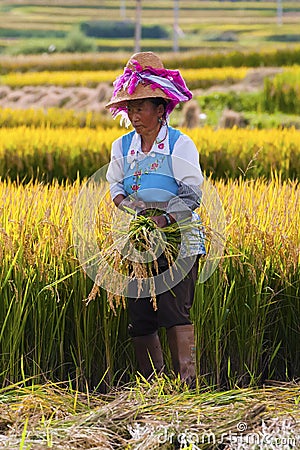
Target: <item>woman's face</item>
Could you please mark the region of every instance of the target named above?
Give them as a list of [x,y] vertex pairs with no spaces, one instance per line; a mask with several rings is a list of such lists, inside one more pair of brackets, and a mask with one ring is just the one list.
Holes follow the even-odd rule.
[[150,100],[146,99],[141,99],[139,100],[132,100],[128,101],[127,105],[127,109],[128,117],[132,125],[135,129],[137,133],[142,135],[151,133],[153,131],[157,131],[160,125],[158,120],[163,116],[164,110],[163,105],[155,106]]

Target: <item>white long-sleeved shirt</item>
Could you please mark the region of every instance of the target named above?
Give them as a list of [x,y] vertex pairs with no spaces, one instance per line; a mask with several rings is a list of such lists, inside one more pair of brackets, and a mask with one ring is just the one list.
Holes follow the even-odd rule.
[[[203,177],[199,161],[199,153],[192,139],[185,134],[181,134],[175,143],[172,154],[172,167],[175,180],[178,184],[182,183],[189,186],[200,186],[203,182]],[[124,173],[123,153],[122,144],[122,136],[112,143],[111,158],[106,177],[110,185],[111,198],[114,199],[118,194],[127,195],[123,187]],[[166,135],[166,128],[164,125],[161,129],[149,153],[143,153],[141,146],[141,136],[137,133],[134,134],[127,157],[129,163],[134,164],[135,161],[139,161],[146,157],[156,156],[156,154],[162,154],[169,155],[170,151],[168,135]]]

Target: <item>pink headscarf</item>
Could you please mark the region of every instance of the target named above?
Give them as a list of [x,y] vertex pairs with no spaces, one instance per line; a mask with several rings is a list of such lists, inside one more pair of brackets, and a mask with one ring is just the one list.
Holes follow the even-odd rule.
[[[166,94],[168,102],[166,109],[166,117],[171,113],[178,103],[187,101],[192,98],[192,94],[187,87],[186,84],[178,70],[170,70],[163,68],[154,68],[150,66],[143,67],[135,60],[133,60],[134,70],[128,67],[125,67],[123,74],[118,77],[113,84],[114,88],[113,95],[114,98],[120,90],[127,90],[128,94],[132,95],[139,84],[149,85],[153,90],[158,88]],[[109,108],[114,118],[119,114],[127,116],[127,108],[123,103]]]

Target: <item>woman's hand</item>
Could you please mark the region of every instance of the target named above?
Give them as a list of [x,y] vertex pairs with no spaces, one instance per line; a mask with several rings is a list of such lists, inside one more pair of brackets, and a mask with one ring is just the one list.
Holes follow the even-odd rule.
[[133,200],[129,198],[125,198],[116,206],[126,212],[130,212],[133,211],[133,213],[138,212],[142,210],[146,207],[146,205],[143,201],[139,200]]
[[154,216],[150,218],[156,223],[156,224],[159,228],[163,228],[175,222],[175,220],[171,215],[167,214],[161,214],[163,215]]
[[159,228],[163,228],[167,226],[167,221],[166,217],[162,215],[157,215],[159,216],[152,216],[151,218]]

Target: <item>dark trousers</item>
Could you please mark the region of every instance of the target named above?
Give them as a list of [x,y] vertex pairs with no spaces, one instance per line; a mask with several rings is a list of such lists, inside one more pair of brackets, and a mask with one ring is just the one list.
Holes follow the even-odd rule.
[[[178,278],[183,278],[171,289],[156,296],[158,310],[155,311],[150,298],[128,298],[128,309],[130,322],[129,327],[129,334],[133,337],[148,335],[154,333],[161,327],[169,328],[174,326],[181,325],[191,324],[190,315],[190,310],[192,306],[194,298],[195,285],[197,280],[199,259],[197,256],[191,267],[189,260],[182,260],[185,265],[191,268],[186,275]],[[182,265],[180,270],[183,270]]]

